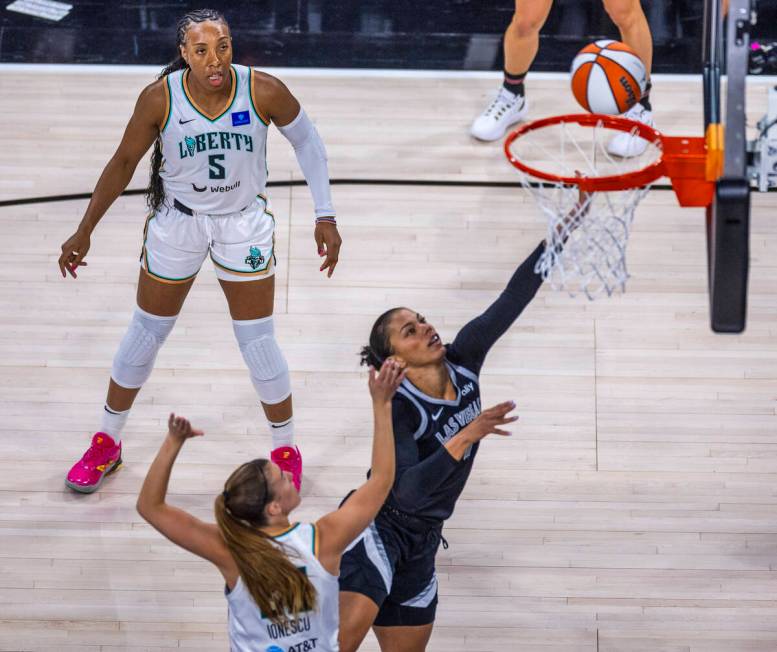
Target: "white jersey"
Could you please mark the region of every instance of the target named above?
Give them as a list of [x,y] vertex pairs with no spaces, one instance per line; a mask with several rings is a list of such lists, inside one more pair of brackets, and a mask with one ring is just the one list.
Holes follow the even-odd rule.
[[251,91],[253,84],[253,69],[234,64],[231,68],[232,84],[231,96],[225,109],[218,115],[208,115],[194,100],[187,86],[188,69],[174,72],[166,77],[165,85],[168,101],[166,116],[161,132],[163,162],[160,171],[167,203],[171,205],[174,199],[195,211],[210,214],[225,214],[238,212],[254,202],[257,195],[264,194],[267,178],[266,143],[269,120],[260,113],[254,105]]
[[317,535],[315,525],[308,523],[297,523],[274,539],[284,546],[284,550],[292,562],[304,571],[316,590],[317,598],[317,610],[298,615],[283,626],[264,618],[241,578],[227,595],[229,608],[228,625],[231,652],[338,652],[339,602],[339,589],[338,578],[326,571],[317,559]]

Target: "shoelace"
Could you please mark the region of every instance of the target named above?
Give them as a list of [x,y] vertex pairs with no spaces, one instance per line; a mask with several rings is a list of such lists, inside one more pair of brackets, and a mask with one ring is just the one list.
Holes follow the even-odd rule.
[[508,102],[499,94],[493,101],[484,114],[489,117],[490,117],[496,109],[497,106],[501,105],[496,114],[495,118],[500,118],[511,105],[512,104]]

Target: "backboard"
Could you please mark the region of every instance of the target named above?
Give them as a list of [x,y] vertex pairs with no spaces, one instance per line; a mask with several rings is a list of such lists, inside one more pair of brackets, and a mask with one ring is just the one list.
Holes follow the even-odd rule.
[[[710,164],[719,168],[712,173],[717,180],[713,202],[707,209],[707,241],[711,328],[716,332],[738,333],[745,329],[749,259],[750,186],[747,171],[747,146],[745,124],[745,83],[748,65],[751,26],[754,21],[754,8],[751,0],[730,0],[727,17],[723,17],[721,0],[705,0],[703,55],[704,123],[708,151],[722,151],[722,156],[709,158]],[[721,88],[721,71],[724,51],[727,81],[724,93]]]

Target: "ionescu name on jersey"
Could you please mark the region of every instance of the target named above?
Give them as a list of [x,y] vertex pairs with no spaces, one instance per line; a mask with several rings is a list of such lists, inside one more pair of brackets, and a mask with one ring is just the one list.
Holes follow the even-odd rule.
[[253,140],[250,135],[239,133],[218,131],[216,132],[209,132],[195,136],[185,136],[183,140],[179,141],[179,151],[181,160],[188,157],[193,157],[198,153],[215,150],[233,150],[250,152],[254,152]]

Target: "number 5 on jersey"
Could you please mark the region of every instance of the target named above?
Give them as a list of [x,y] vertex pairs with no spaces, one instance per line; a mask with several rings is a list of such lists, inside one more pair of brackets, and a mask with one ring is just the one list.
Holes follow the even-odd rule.
[[221,162],[223,162],[225,158],[225,154],[212,154],[208,156],[209,166],[209,178],[215,180],[221,180],[225,179],[225,169]]

